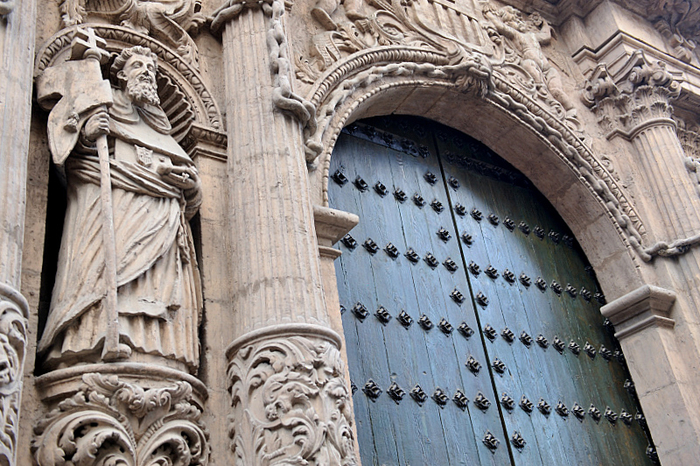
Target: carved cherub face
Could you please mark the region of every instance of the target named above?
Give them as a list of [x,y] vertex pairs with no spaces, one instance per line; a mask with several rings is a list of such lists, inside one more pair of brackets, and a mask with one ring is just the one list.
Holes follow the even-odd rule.
[[156,84],[156,65],[153,59],[149,56],[138,54],[134,54],[126,62],[122,70],[118,72],[117,76],[125,85],[127,95],[133,100],[137,102],[143,102],[155,105],[159,103]]

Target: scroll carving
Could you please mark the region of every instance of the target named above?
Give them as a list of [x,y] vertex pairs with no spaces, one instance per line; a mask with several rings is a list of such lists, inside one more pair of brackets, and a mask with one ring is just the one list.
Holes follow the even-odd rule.
[[138,385],[122,381],[116,376],[106,376],[96,373],[89,373],[82,376],[83,385],[75,395],[60,402],[57,407],[36,425],[32,449],[38,466],[91,465],[155,466],[160,465],[207,466],[209,459],[210,448],[206,429],[200,419],[202,410],[192,402],[192,388],[188,382],[178,382],[172,385],[159,388],[144,388]]
[[92,18],[105,20],[153,37],[167,45],[177,52],[185,61],[196,67],[198,63],[198,49],[189,33],[196,33],[206,20],[205,16],[199,12],[202,3],[197,0],[114,0],[110,1],[90,0],[61,0],[60,9],[64,28],[81,24]]
[[297,56],[297,79],[313,85],[324,72],[354,53],[389,46],[400,48],[416,48],[441,54],[450,66],[459,66],[465,61],[479,61],[493,73],[510,82],[534,100],[538,101],[558,118],[574,129],[580,129],[573,102],[564,91],[560,73],[545,56],[541,48],[553,39],[552,28],[536,12],[524,20],[520,11],[509,6],[497,10],[487,3],[483,8],[476,2],[467,2],[461,7],[435,0],[430,2],[387,0],[378,0],[371,2],[372,7],[345,0],[343,14],[339,11],[339,2],[321,1],[310,12],[324,29],[312,37],[307,60]]
[[18,434],[18,426],[26,345],[27,339],[27,327],[28,305],[24,299],[19,293],[8,286],[0,283],[0,420],[0,464],[14,464]]
[[228,368],[229,385],[234,409],[230,431],[236,464],[241,466],[306,465],[356,465],[352,427],[353,418],[349,403],[349,390],[343,377],[343,364],[340,353],[335,345],[321,338],[298,336],[273,338],[242,347],[233,355]]

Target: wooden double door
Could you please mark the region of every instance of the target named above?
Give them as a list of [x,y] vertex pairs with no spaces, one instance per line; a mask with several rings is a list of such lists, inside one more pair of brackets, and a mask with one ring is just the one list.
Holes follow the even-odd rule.
[[408,117],[384,117],[353,123],[343,131],[334,149],[329,184],[330,207],[359,214],[360,224],[338,244],[343,253],[336,267],[362,465],[635,465],[652,464],[646,453],[649,439],[621,351],[599,311],[604,301],[593,272],[572,235],[555,211],[523,175],[480,143],[456,131],[423,119]]

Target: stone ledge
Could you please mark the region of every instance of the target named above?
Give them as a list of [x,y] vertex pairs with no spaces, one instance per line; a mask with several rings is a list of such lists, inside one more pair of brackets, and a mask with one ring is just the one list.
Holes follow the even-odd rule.
[[351,230],[359,223],[359,217],[351,213],[314,204],[313,209],[314,219],[316,231],[320,246],[325,246],[330,247]]
[[651,285],[645,285],[609,303],[601,308],[601,313],[611,321],[616,330],[615,337],[621,340],[652,326],[672,328],[675,324],[675,320],[669,318],[670,310],[676,299],[676,294],[671,291]]

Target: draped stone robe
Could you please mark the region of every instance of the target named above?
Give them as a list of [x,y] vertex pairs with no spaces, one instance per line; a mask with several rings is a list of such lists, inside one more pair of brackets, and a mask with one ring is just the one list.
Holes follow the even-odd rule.
[[[193,165],[191,159],[169,134],[171,127],[164,112],[159,107],[148,105],[134,106],[121,91],[115,89],[115,104],[110,110],[110,132],[109,137],[117,269],[117,296],[120,341],[132,347],[131,362],[156,362],[180,369],[195,371],[199,359],[198,330],[201,308],[200,283],[188,220],[195,214],[201,202],[200,189],[183,190],[171,184],[156,172],[157,166],[171,163],[176,166]],[[98,362],[105,337],[107,317],[102,304],[105,297],[103,242],[99,160],[93,149],[76,147],[65,165],[68,184],[67,208],[56,277],[48,319],[39,347],[49,367],[58,367],[83,362]]]

